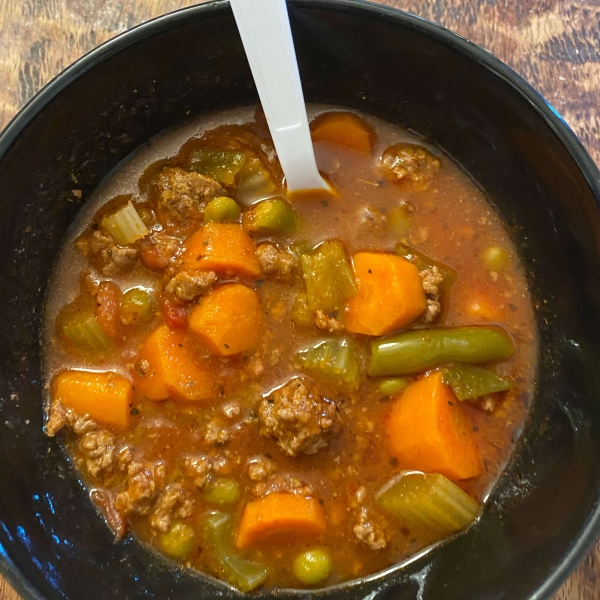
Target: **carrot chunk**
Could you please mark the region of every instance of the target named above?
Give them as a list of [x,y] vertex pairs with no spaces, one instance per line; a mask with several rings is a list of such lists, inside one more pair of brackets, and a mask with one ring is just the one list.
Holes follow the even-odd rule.
[[407,325],[416,319],[426,309],[426,298],[423,289],[418,267],[402,257],[391,254],[361,252],[354,255],[353,262],[359,292],[347,301],[344,316],[345,325],[350,332],[376,336],[380,336]]
[[230,276],[239,275],[256,278],[260,275],[260,267],[255,256],[255,244],[240,224],[214,223],[210,222],[204,226],[186,240],[186,249],[182,256],[182,268],[186,270],[210,270]]
[[134,375],[134,382],[136,389],[152,400],[162,400],[172,397],[183,400],[193,401],[209,398],[215,396],[215,389],[213,377],[207,364],[194,359],[185,331],[179,330],[171,330],[167,325],[161,325],[148,336],[141,347],[137,370]]
[[238,529],[236,539],[236,545],[238,549],[243,549],[274,535],[289,535],[316,536],[324,533],[326,529],[326,521],[323,509],[316,499],[303,497],[288,493],[272,493],[258,500],[251,501],[245,506]]
[[215,289],[202,299],[201,303],[194,307],[188,319],[188,325],[190,330],[199,337],[212,353],[222,356],[233,355],[253,348],[257,341],[262,321],[262,313],[259,300],[255,291],[241,284],[226,284]]
[[430,473],[439,473],[453,480],[460,480],[478,476],[482,471],[482,462],[478,443],[469,420],[450,386],[444,384],[442,372],[437,371],[410,385],[396,397],[392,410],[386,422],[386,429],[389,451],[397,458],[402,469],[412,469]]
[[129,421],[132,390],[131,382],[126,378],[114,372],[95,372],[73,370],[60,372],[53,381],[53,397],[66,407],[71,409],[80,416],[87,415],[100,422],[122,428],[126,427]]
[[370,125],[360,118],[352,113],[344,112],[332,112],[323,114],[314,119],[310,125],[313,142],[325,141],[358,151],[366,154],[370,154],[375,141],[375,135],[374,131]]

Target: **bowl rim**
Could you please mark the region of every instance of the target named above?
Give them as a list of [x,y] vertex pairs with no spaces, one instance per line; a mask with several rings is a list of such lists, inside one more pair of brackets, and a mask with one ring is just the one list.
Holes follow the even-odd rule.
[[[578,137],[557,110],[530,84],[514,70],[484,48],[460,35],[432,21],[393,7],[364,0],[288,0],[289,4],[311,9],[363,11],[371,16],[401,22],[454,50],[482,66],[529,104],[531,108],[546,124],[575,161],[600,206],[600,170]],[[207,17],[229,7],[229,0],[210,0],[203,3],[176,10],[146,21],[120,33],[84,54],[43,86],[17,113],[0,134],[0,161],[39,113],[76,79],[103,61],[137,43],[184,24],[198,16]],[[532,591],[527,600],[549,600],[578,564],[600,533],[600,503],[591,511],[576,538],[543,581]],[[47,600],[26,578],[19,568],[0,544],[0,573],[25,600]]]

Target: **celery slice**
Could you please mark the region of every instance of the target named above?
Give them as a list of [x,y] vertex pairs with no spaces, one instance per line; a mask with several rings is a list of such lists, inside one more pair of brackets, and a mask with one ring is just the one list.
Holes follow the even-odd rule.
[[455,394],[459,400],[471,400],[483,396],[494,393],[508,390],[514,387],[514,383],[511,379],[499,376],[494,371],[482,367],[467,365],[457,365],[459,366],[443,368],[442,371],[444,382],[452,387]]
[[323,310],[327,312],[341,309],[344,302],[358,292],[353,272],[349,264],[342,244],[338,241],[326,241],[317,248],[313,253],[301,255],[301,263],[307,290],[308,303],[310,308]]
[[112,345],[110,340],[101,327],[95,316],[90,314],[79,314],[63,324],[62,331],[69,339],[81,347],[96,351],[106,351],[110,349]]
[[345,338],[336,338],[323,341],[310,348],[297,352],[297,358],[300,366],[306,371],[317,377],[322,377],[337,384],[344,384],[355,390],[359,388],[361,382],[360,365],[355,349],[351,341]]
[[466,528],[478,518],[481,509],[480,504],[447,478],[440,474],[426,474],[418,472],[406,472],[391,480],[376,496],[376,504],[390,513],[405,524],[412,533],[428,536],[434,541]]
[[230,551],[228,541],[231,529],[232,516],[222,513],[213,513],[206,518],[205,525],[205,539],[213,555],[223,570],[226,577],[230,583],[238,588],[243,592],[248,592],[263,583],[269,575],[269,571],[266,567],[246,559]]
[[102,220],[102,225],[111,235],[119,245],[125,245],[130,244],[145,236],[150,232],[130,200],[126,205],[111,215],[105,216]]
[[211,176],[220,182],[230,186],[234,184],[236,176],[243,167],[248,155],[247,151],[234,150],[200,149],[192,154],[191,159],[191,170],[201,174]]

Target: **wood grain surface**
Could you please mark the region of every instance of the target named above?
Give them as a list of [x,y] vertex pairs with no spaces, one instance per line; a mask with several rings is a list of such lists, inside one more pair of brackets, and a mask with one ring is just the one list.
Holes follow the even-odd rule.
[[[384,2],[440,23],[488,49],[521,74],[555,106],[583,141],[596,162],[600,162],[600,139],[598,135],[600,123],[600,0],[397,0],[384,0]],[[0,0],[0,129],[4,127],[29,98],[61,70],[89,50],[120,32],[148,19],[195,3],[188,0]],[[600,600],[600,543],[597,543],[553,600]],[[0,600],[18,600],[18,596],[0,576]]]

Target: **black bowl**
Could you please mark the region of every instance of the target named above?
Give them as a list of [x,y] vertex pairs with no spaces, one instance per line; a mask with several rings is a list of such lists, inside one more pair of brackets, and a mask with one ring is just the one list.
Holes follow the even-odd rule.
[[[600,326],[600,255],[599,170],[557,113],[515,73],[480,48],[436,25],[398,11],[351,0],[299,0],[291,2],[290,13],[307,101],[350,106],[419,132],[454,157],[486,192],[507,223],[529,273],[540,335],[539,375],[534,406],[512,462],[496,488],[480,522],[468,532],[406,566],[343,586],[303,596],[357,599],[485,600],[548,599],[594,538],[599,522],[600,450]],[[81,189],[84,200],[121,161],[155,135],[198,115],[258,101],[228,3],[216,2],[177,12],[137,28],[96,49],[60,75],[25,107],[0,137],[0,553],[2,571],[25,598],[106,600],[148,598],[214,599],[240,596],[223,584],[169,564],[130,538],[117,545],[93,508],[59,442],[43,437],[40,331],[48,279],[67,230],[80,208],[71,190]]]

